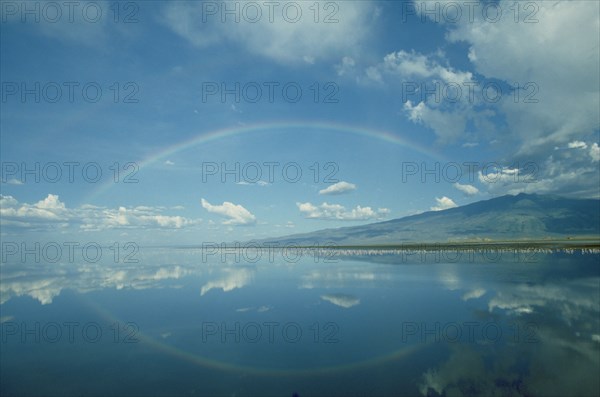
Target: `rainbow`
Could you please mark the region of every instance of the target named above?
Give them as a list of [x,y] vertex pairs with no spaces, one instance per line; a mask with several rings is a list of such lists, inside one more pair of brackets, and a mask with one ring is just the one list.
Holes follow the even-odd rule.
[[[444,155],[431,149],[392,132],[357,126],[353,126],[330,122],[314,121],[287,121],[279,122],[261,123],[243,126],[228,127],[200,133],[187,140],[181,141],[148,156],[137,163],[140,170],[151,166],[163,160],[167,160],[178,153],[206,143],[239,136],[247,136],[255,133],[268,131],[314,130],[325,132],[341,132],[364,137],[399,146],[435,160],[444,160]],[[89,203],[108,190],[115,184],[109,179],[100,184],[86,197],[85,202]]]
[[[255,365],[232,363],[195,354],[184,349],[170,344],[160,337],[154,337],[138,329],[131,337],[158,353],[166,355],[199,367],[216,370],[228,373],[234,373],[265,377],[277,377],[281,376],[294,377],[305,377],[326,376],[336,373],[342,373],[369,369],[387,365],[394,362],[405,360],[427,347],[431,342],[409,345],[393,348],[388,352],[378,356],[374,356],[357,361],[340,363],[336,365],[318,366],[313,366],[305,368],[260,367]],[[127,323],[83,295],[82,300],[101,318],[108,324],[124,324]]]

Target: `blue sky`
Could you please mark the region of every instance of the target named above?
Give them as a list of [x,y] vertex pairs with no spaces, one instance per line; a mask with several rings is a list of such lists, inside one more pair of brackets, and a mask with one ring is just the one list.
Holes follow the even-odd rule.
[[276,236],[385,220],[519,192],[551,193],[579,197],[599,197],[600,125],[600,5],[596,2],[411,2],[240,2],[80,2],[71,10],[61,3],[1,2],[1,75],[2,238],[31,239],[75,239],[83,241],[135,241],[141,244],[196,244]]

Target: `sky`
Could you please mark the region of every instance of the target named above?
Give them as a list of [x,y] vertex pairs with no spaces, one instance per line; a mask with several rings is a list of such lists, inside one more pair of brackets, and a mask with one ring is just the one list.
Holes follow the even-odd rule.
[[387,220],[432,210],[441,210],[507,194],[546,193],[573,197],[600,198],[600,3],[593,1],[428,1],[171,2],[151,1],[107,2],[0,2],[1,235],[4,241],[136,242],[141,245],[197,244],[271,237]]

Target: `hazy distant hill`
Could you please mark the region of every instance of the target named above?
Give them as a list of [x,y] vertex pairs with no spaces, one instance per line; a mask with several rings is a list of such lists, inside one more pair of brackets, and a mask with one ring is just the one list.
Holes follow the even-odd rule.
[[491,239],[495,240],[518,239],[542,239],[548,237],[560,237],[600,235],[600,199],[573,199],[550,195],[527,194],[523,193],[515,196],[508,195],[442,211],[432,211],[388,221],[359,226],[320,230],[315,232],[261,240],[261,243],[293,244],[307,245],[332,243],[336,245],[361,245],[398,244],[414,242],[440,242]]

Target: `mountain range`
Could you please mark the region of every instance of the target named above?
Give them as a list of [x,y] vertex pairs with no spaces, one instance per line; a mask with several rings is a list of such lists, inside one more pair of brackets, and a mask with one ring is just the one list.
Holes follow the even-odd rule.
[[439,211],[431,211],[396,219],[364,225],[321,230],[313,232],[259,240],[254,240],[264,245],[280,245],[293,244],[307,246],[314,244],[344,246],[367,246],[438,242],[469,242],[554,239],[567,239],[586,236],[597,238],[600,234],[600,200],[567,198],[553,195],[529,194],[522,193],[517,195],[507,195],[462,206]]

